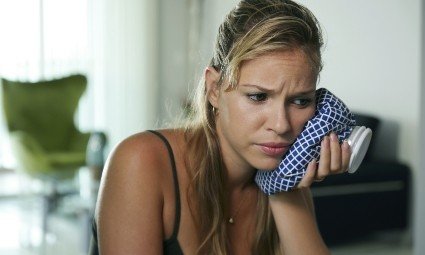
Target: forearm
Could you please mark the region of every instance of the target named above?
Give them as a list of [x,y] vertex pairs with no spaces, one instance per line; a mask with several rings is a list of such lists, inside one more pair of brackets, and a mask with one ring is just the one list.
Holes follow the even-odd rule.
[[302,188],[302,194],[305,202],[309,210],[312,214],[315,220],[315,211],[313,199],[310,188]]
[[307,191],[299,189],[289,192],[284,192],[270,196],[270,205],[276,225],[279,237],[284,254],[292,255],[293,254],[312,254],[316,255],[323,254],[330,254],[320,235],[311,206],[312,204],[309,205],[311,199],[303,194]]

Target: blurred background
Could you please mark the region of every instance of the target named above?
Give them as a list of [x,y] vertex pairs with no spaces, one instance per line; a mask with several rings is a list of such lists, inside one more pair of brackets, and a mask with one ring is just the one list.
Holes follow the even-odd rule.
[[[2,79],[0,133],[0,254],[87,254],[91,220],[102,166],[109,152],[122,139],[134,133],[167,125],[180,115],[211,56],[217,29],[224,16],[238,1],[232,0],[124,0],[0,0],[0,75]],[[425,10],[421,0],[301,0],[320,20],[325,39],[323,52],[324,68],[321,74],[319,86],[328,88],[337,95],[360,117],[358,121],[374,128],[373,143],[365,161],[356,175],[333,178],[313,188],[320,227],[334,254],[425,254],[425,210],[424,166],[425,138],[421,131],[425,128],[424,43],[423,37]]]

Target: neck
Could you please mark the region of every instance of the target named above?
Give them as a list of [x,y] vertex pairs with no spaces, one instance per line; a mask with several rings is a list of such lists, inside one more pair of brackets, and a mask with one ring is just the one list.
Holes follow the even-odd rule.
[[237,153],[233,147],[225,137],[220,126],[220,119],[216,118],[216,128],[218,143],[220,150],[224,169],[223,169],[226,176],[226,187],[229,192],[237,191],[241,191],[254,183],[254,177],[256,170]]
[[[254,178],[256,173],[256,169],[254,168],[246,162],[238,161],[238,157],[231,157],[228,155],[227,157],[223,156],[224,170],[226,177],[226,187],[229,192],[237,191],[241,191],[247,187],[254,185]],[[226,155],[226,153],[223,154]],[[232,152],[228,153],[229,154]]]
[[226,213],[228,218],[228,223],[233,226],[237,222],[242,223],[246,215],[246,209],[252,207],[253,199],[253,195],[257,193],[257,187],[254,182],[255,170],[247,171],[242,169],[239,171],[232,171],[226,170],[227,176],[227,180],[226,184],[228,201],[227,208],[228,208]]
[[255,169],[249,169],[249,170],[241,168],[232,168],[230,169],[226,167],[225,168],[227,182],[226,180],[226,187],[229,192],[232,193],[235,191],[242,191],[246,188],[251,186],[254,184],[254,180],[255,174],[256,173]]

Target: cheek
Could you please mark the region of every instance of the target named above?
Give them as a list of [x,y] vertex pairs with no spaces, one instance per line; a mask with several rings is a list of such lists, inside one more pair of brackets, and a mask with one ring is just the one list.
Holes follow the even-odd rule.
[[227,105],[226,112],[224,116],[222,116],[224,121],[226,121],[228,126],[232,127],[233,131],[240,134],[245,130],[246,131],[258,128],[258,126],[261,126],[261,118],[262,114],[255,107],[251,107],[242,100],[234,101]]
[[294,116],[292,120],[292,126],[294,130],[297,135],[301,133],[305,125],[310,119],[314,117],[315,109],[315,107],[310,107],[308,108],[300,110],[298,109],[291,115]]

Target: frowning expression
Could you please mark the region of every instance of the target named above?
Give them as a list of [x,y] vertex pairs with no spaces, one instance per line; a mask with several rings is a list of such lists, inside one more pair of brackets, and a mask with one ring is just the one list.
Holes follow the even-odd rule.
[[[216,118],[216,127],[225,164],[228,168],[237,167],[270,170],[275,169],[291,145],[302,130],[305,124],[313,115],[315,111],[315,93],[317,74],[313,70],[307,56],[300,50],[275,52],[263,55],[255,59],[243,62],[241,66],[239,82],[234,90],[226,91],[228,84],[225,83],[217,87],[209,98],[210,102],[218,111]],[[216,76],[207,75],[207,84],[209,79]]]

